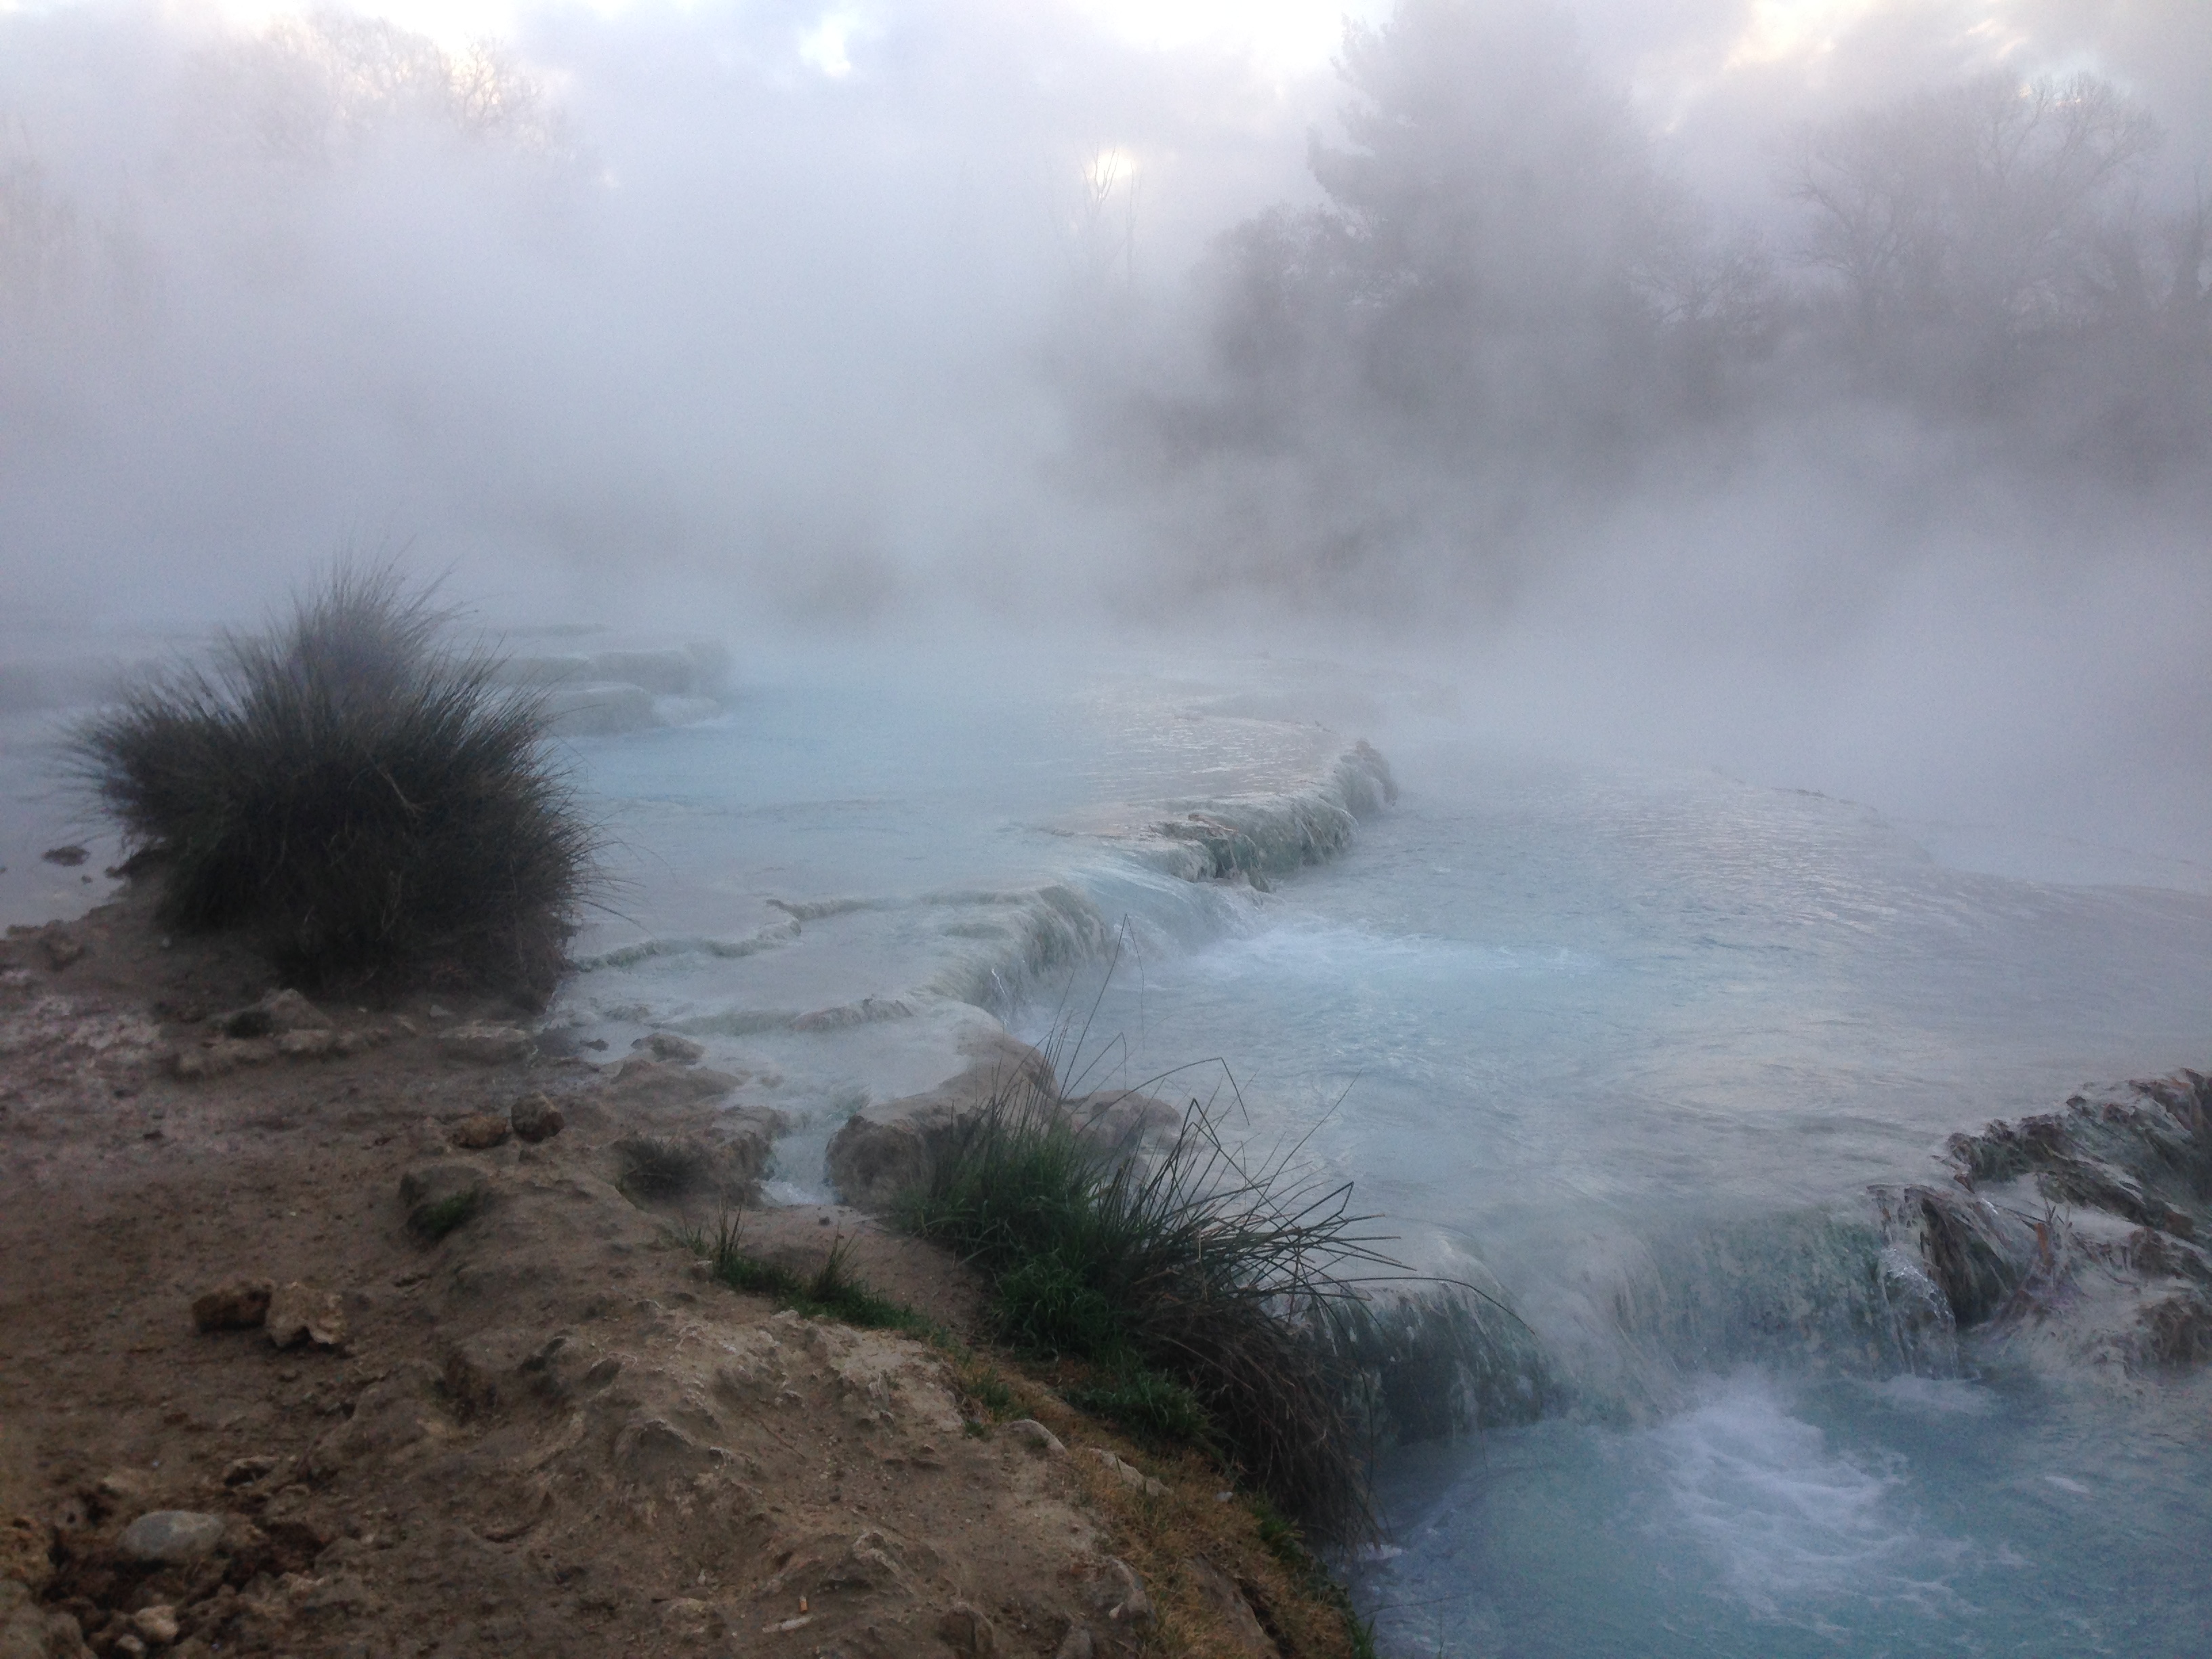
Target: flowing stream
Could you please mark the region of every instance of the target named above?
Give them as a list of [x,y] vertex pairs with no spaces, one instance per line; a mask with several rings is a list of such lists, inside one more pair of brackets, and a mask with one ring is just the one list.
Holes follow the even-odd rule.
[[[1584,1389],[1579,1407],[1556,1419],[1393,1455],[1382,1481],[1392,1538],[1358,1579],[1385,1651],[1404,1655],[2198,1654],[2212,1650],[2212,1585],[2190,1564],[2212,1528],[2212,1399],[2191,1381],[2122,1377],[1995,1341],[1918,1354],[1868,1346],[1869,1184],[1939,1179],[1933,1159],[1948,1131],[2055,1106],[2084,1080],[2156,1073],[2212,1057],[2212,904],[2181,892],[2040,885],[1945,869],[1868,809],[1714,778],[1503,763],[1450,742],[1393,748],[1404,797],[1340,860],[1286,884],[1247,927],[1116,970],[1093,1027],[1134,1034],[1132,1076],[1206,1053],[1231,1062],[1256,1127],[1315,1127],[1309,1148],[1359,1182],[1361,1205],[1393,1216],[1422,1264],[1500,1281]],[[1623,1321],[1627,1304],[1693,1306],[1689,1322]]]
[[1079,1017],[1090,1085],[1146,1083],[1212,1096],[1261,1152],[1296,1139],[1392,1220],[1408,1261],[1501,1287],[1556,1355],[1574,1402],[1543,1422],[1393,1453],[1382,1474],[1390,1540],[1357,1566],[1358,1593],[1393,1655],[2203,1654],[2212,1650],[2212,1589],[2195,1558],[2212,1524],[2212,1418],[2203,1387],[1971,1339],[1935,1352],[1887,1344],[1868,1316],[1869,1184],[1942,1179],[1934,1161],[1949,1132],[2053,1107],[2080,1085],[2212,1060],[2212,901],[2180,890],[2039,883],[1955,868],[1869,807],[1700,774],[1514,758],[1370,697],[1403,795],[1325,862],[1277,856],[1260,884],[1186,880],[1153,845],[1115,833],[1146,815],[1313,787],[1345,737],[1298,720],[1303,671],[1261,663],[1208,678],[1115,672],[1003,691],[855,679],[757,688],[710,726],[585,745],[587,786],[619,802],[614,827],[655,861],[635,878],[641,910],[602,927],[600,966],[574,981],[562,1016],[617,1054],[651,1025],[688,1030],[799,1119],[777,1172],[787,1197],[820,1192],[819,1148],[843,1115],[954,1070],[958,1036],[994,1017],[1033,1041]]

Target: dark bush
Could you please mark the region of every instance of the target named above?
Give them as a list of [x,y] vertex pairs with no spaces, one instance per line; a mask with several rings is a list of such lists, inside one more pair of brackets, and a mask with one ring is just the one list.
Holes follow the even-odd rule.
[[541,697],[495,684],[496,656],[447,644],[452,616],[391,570],[341,568],[284,623],[260,635],[226,636],[209,665],[182,665],[143,684],[79,727],[70,743],[81,772],[131,842],[164,870],[160,919],[179,930],[246,929],[285,971],[307,981],[386,980],[439,969],[475,981],[541,993],[552,986],[592,872],[598,842],[545,749]]

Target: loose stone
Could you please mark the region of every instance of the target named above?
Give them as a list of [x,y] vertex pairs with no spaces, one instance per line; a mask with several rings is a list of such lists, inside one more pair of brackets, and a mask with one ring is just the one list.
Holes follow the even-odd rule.
[[471,1218],[483,1207],[486,1194],[486,1177],[483,1170],[465,1161],[440,1158],[411,1166],[402,1176],[399,1191],[410,1228],[425,1239],[437,1240]]
[[1006,1431],[1038,1453],[1048,1455],[1064,1455],[1065,1445],[1046,1425],[1032,1419],[1024,1419],[1006,1425]]
[[495,1115],[488,1113],[471,1115],[455,1124],[447,1137],[453,1145],[465,1150],[486,1150],[503,1144],[509,1137],[511,1130],[508,1121]]
[[1109,1580],[1109,1620],[1134,1626],[1150,1624],[1155,1617],[1154,1608],[1140,1577],[1126,1562],[1110,1557],[1105,1563]]
[[957,1654],[982,1659],[998,1653],[996,1632],[989,1620],[967,1602],[956,1601],[939,1619],[936,1626],[939,1638]]
[[1139,1489],[1154,1497],[1165,1495],[1167,1487],[1155,1478],[1146,1475],[1139,1469],[1108,1449],[1093,1448],[1091,1452],[1108,1470],[1126,1485]]
[[267,1311],[266,1326],[271,1344],[279,1348],[289,1347],[304,1340],[318,1347],[335,1347],[343,1344],[345,1326],[341,1300],[335,1293],[316,1290],[295,1281],[273,1292]]
[[265,1279],[238,1279],[211,1289],[195,1299],[191,1305],[191,1315],[196,1328],[202,1332],[254,1328],[264,1324],[274,1290],[271,1282]]
[[221,1516],[190,1510],[156,1510],[139,1516],[126,1528],[118,1540],[117,1550],[125,1559],[143,1564],[180,1565],[197,1562],[212,1553],[222,1539],[224,1524]]
[[174,1607],[164,1604],[142,1608],[133,1615],[131,1622],[137,1634],[150,1645],[165,1646],[174,1643],[179,1634],[179,1620]]
[[509,1118],[514,1133],[525,1142],[539,1143],[560,1133],[565,1123],[564,1116],[547,1096],[540,1093],[514,1102],[509,1109]]

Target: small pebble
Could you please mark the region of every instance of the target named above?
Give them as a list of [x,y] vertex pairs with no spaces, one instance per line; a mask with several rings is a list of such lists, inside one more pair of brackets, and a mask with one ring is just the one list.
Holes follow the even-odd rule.
[[137,1634],[148,1643],[156,1646],[168,1645],[175,1642],[179,1633],[179,1621],[174,1607],[164,1604],[142,1608],[131,1617]]

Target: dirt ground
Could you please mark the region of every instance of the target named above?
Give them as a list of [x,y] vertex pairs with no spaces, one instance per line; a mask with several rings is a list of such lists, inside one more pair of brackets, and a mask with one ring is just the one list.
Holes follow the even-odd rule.
[[[1265,1551],[1212,1470],[1154,1463],[1016,1378],[1015,1396],[1053,1428],[1017,1426],[963,1393],[964,1364],[912,1339],[805,1319],[712,1281],[681,1235],[745,1195],[775,1123],[714,1109],[717,1079],[673,1057],[609,1067],[538,1054],[514,1009],[420,994],[375,1010],[289,999],[246,953],[160,939],[140,894],[72,924],[11,932],[0,959],[0,1656],[288,1654],[1081,1655],[1343,1651],[1343,1626]],[[748,1248],[805,1267],[843,1239],[871,1286],[972,1336],[977,1291],[956,1263],[848,1210],[745,1211]],[[674,1173],[639,1180],[638,1137],[683,1150]]]

